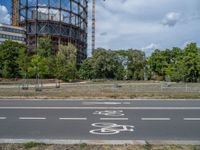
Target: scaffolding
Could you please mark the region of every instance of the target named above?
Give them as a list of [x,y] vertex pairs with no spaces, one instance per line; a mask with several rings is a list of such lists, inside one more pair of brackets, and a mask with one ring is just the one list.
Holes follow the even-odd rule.
[[[52,42],[52,46],[54,51],[58,51],[58,45],[61,44],[67,45],[69,42],[73,44],[77,47],[78,52],[77,57],[78,65],[87,57],[87,29],[88,23],[87,19],[88,13],[88,0],[32,0],[13,0],[13,12],[18,12],[19,13],[13,13],[13,25],[19,25],[26,28],[27,39],[27,43],[30,52],[34,52],[37,47],[39,38],[45,36],[50,35]],[[16,17],[16,14],[19,14],[19,17]],[[20,2],[16,5],[17,1]],[[15,6],[16,7],[15,11],[14,10]]]

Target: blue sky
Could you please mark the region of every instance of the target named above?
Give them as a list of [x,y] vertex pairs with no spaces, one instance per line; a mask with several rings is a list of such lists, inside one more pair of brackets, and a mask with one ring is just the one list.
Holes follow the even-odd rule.
[[[148,56],[155,48],[163,49],[175,47],[184,47],[187,43],[191,42],[195,42],[200,46],[200,0],[106,0],[105,2],[102,0],[96,0],[96,18],[97,22],[96,33],[96,47],[102,47],[110,49],[129,49],[127,48],[141,49],[145,51]],[[0,22],[6,23],[9,22],[10,16],[8,15],[8,11],[3,5],[7,0],[0,0]],[[89,15],[88,48],[90,54],[91,36],[91,14]],[[89,12],[91,12],[91,2],[89,2]]]

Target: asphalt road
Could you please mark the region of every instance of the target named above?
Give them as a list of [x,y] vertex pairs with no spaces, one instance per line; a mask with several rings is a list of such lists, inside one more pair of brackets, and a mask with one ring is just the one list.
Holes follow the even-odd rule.
[[0,102],[0,139],[48,139],[67,140],[65,139],[74,140],[177,140],[200,141],[200,101],[142,101],[84,101],[24,101],[2,100]]

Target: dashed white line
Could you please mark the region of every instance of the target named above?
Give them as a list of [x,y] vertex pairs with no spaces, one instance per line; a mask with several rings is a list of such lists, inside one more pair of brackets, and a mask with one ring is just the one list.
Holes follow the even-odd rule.
[[40,117],[19,117],[20,120],[46,120],[46,118]]
[[83,105],[119,105],[123,103],[120,102],[83,102]]
[[172,119],[170,118],[141,118],[141,120],[146,121],[168,121]]
[[200,118],[184,118],[185,121],[200,121]]
[[124,105],[132,104],[130,102],[123,102]]
[[8,118],[5,117],[0,117],[0,120],[4,120]]
[[59,120],[87,120],[87,118],[59,118]]
[[100,118],[100,120],[128,120],[128,118]]

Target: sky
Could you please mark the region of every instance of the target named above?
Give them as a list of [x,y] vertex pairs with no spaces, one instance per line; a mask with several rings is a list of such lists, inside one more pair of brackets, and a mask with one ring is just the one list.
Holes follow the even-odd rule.
[[[191,42],[195,42],[200,46],[200,0],[104,0],[96,0],[96,47],[103,47],[103,48],[116,50],[133,48],[134,49],[140,49],[146,52],[147,55],[150,55],[155,49],[159,49],[163,50],[169,48],[175,47],[179,47],[183,48],[186,44]],[[10,21],[9,9],[4,6],[3,1],[7,0],[0,0],[0,23],[9,23]],[[89,56],[91,51],[91,0],[89,2],[89,11],[88,42]]]
[[[200,46],[200,0],[106,0],[105,2],[102,0],[96,0],[96,43],[96,47],[103,47],[109,49],[127,49],[131,48],[136,49],[140,49],[146,52],[147,55],[149,55],[156,49],[165,49],[175,47],[179,47],[183,48],[187,43],[194,42],[198,43]],[[89,45],[91,42],[91,33],[89,36]],[[89,4],[90,11],[91,13],[91,1]],[[91,27],[91,23],[89,23],[89,30]],[[90,21],[92,16],[89,16]]]

